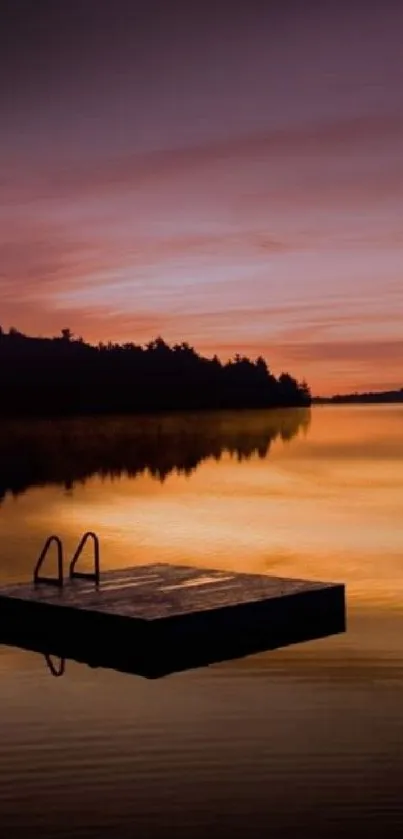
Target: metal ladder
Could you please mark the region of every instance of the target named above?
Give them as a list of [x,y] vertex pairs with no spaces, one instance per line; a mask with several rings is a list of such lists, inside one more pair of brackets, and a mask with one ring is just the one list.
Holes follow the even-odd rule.
[[[54,585],[62,588],[64,584],[64,554],[62,541],[57,535],[51,535],[45,543],[35,566],[33,576],[33,581],[35,585],[40,584]],[[69,566],[69,579],[79,578],[93,580],[97,586],[100,581],[100,546],[98,537],[93,531],[88,531],[83,535],[71,560]],[[94,549],[94,571],[90,572],[76,571],[76,566],[84,548],[90,538],[92,540]],[[57,576],[53,577],[41,574],[40,570],[48,554],[52,544],[56,544],[57,554]]]

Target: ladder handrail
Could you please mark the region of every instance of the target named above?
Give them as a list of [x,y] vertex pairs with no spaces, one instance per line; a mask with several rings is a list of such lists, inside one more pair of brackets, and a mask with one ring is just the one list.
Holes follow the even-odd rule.
[[[100,548],[98,536],[93,531],[89,531],[84,534],[79,543],[70,563],[69,570],[69,575],[70,579],[75,578],[83,578],[94,579],[98,585],[100,578]],[[87,542],[91,538],[94,545],[94,572],[83,572],[75,571],[75,567],[80,556]]]
[[50,654],[44,654],[46,664],[51,674],[55,677],[59,677],[63,676],[65,672],[66,662],[65,658],[61,657],[58,657],[59,661],[58,666],[54,663],[54,657]]
[[[63,547],[61,539],[55,535],[50,535],[44,545],[41,553],[34,568],[34,574],[33,576],[34,584],[43,583],[54,585],[61,587],[63,586]],[[57,558],[58,576],[56,577],[41,576],[39,573],[41,567],[49,550],[49,549],[53,542],[56,544],[57,550]]]

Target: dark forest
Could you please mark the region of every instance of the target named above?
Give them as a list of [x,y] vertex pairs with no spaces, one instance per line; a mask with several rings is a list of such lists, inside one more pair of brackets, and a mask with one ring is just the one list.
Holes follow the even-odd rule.
[[275,377],[261,356],[255,360],[239,355],[224,364],[216,356],[210,359],[199,354],[188,343],[169,345],[160,337],[143,346],[132,343],[118,344],[111,342],[95,346],[75,338],[69,329],[64,329],[60,337],[51,338],[29,337],[11,328],[7,333],[0,328],[0,416],[66,416],[104,414],[133,414],[184,411],[308,406],[311,401],[310,390],[305,382],[300,383],[287,372]]

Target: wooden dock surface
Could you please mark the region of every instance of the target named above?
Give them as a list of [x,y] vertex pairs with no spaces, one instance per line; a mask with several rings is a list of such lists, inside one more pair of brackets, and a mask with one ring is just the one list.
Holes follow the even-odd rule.
[[0,641],[35,649],[46,650],[58,655],[62,649],[69,657],[113,665],[113,660],[125,663],[117,668],[147,674],[147,669],[165,672],[257,651],[343,631],[345,627],[345,594],[343,585],[205,569],[156,563],[149,565],[104,572],[99,583],[83,579],[66,579],[62,588],[41,583],[22,583],[0,587]]

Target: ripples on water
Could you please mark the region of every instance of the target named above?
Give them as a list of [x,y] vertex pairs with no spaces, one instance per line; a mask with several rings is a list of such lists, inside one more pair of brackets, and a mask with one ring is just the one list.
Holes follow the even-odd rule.
[[2,580],[28,578],[36,552],[47,533],[56,529],[72,547],[83,530],[94,527],[102,538],[104,567],[163,560],[347,582],[349,598],[349,623],[347,634],[153,681],[67,662],[65,676],[52,678],[42,656],[0,647],[0,836],[221,836],[402,836],[403,819],[403,580],[402,565],[403,412],[402,408],[315,408],[309,416],[306,412],[180,419],[137,423],[101,421],[97,423],[8,429],[0,444],[0,519]]

